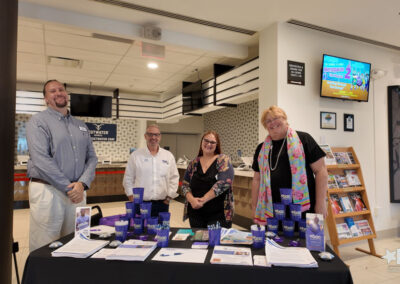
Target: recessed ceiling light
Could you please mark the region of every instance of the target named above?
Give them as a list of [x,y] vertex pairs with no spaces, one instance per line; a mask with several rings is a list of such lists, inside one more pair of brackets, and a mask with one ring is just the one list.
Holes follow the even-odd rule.
[[158,64],[155,62],[149,62],[147,65],[148,68],[151,69],[157,69],[158,68]]

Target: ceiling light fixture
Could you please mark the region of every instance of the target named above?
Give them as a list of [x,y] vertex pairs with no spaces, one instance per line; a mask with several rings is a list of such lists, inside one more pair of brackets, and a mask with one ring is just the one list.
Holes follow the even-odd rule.
[[151,69],[157,69],[158,68],[158,64],[155,62],[149,62],[147,65],[148,68]]

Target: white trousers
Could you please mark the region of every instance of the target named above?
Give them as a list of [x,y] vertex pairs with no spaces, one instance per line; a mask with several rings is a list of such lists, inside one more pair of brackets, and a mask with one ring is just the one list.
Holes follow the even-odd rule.
[[52,186],[46,184],[35,182],[30,182],[29,187],[30,222],[29,239],[29,248],[31,252],[70,233],[74,232],[76,207],[85,206],[86,202],[86,191],[84,194],[84,199],[81,203],[75,204],[71,202],[67,195],[61,192]]

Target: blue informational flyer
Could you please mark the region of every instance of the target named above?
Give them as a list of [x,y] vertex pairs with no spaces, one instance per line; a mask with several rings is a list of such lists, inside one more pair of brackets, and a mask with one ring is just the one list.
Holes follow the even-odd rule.
[[75,217],[75,237],[79,237],[85,239],[89,239],[90,237],[90,227],[91,211],[91,207],[78,207],[76,208]]
[[324,220],[323,215],[320,214],[308,213],[306,215],[306,222],[307,226],[306,233],[306,247],[311,251],[325,251],[325,247],[324,226]]

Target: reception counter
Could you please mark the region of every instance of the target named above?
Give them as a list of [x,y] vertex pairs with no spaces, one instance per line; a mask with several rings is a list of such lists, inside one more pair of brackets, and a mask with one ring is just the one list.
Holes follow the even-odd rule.
[[[87,199],[88,203],[95,203],[127,200],[122,184],[126,163],[113,163],[111,164],[98,164],[96,168],[96,175],[94,180],[91,185],[90,190],[87,191]],[[233,188],[235,203],[235,215],[236,215],[246,218],[251,218],[251,182],[252,184],[253,171],[241,171],[235,168],[235,177],[233,183]],[[14,199],[16,208],[28,208],[28,188],[29,180],[26,176],[26,166],[15,166],[14,183]],[[177,165],[180,176],[180,182],[182,181],[186,168],[184,165]]]
[[[113,163],[111,164],[98,164],[96,168],[96,175],[94,180],[91,185],[90,190],[87,191],[87,203],[93,203],[119,201],[127,200],[122,183],[126,165],[125,163]],[[29,197],[28,192],[29,178],[26,177],[26,166],[15,166],[14,171],[14,200],[16,208],[27,208]]]

